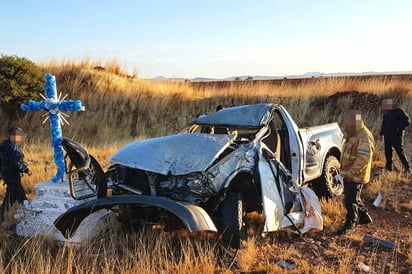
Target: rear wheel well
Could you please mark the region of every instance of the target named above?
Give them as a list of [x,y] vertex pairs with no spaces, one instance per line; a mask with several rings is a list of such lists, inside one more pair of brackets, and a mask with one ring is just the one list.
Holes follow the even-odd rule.
[[333,176],[339,173],[340,166],[339,161],[340,163],[340,151],[336,148],[331,148],[328,152],[326,156],[322,165],[322,172],[320,177],[312,181],[312,186],[315,192],[319,197],[323,197],[327,198],[341,195],[343,191],[343,187],[337,183]]
[[338,148],[334,147],[332,147],[327,153],[322,165],[324,168],[324,165],[326,161],[326,159],[330,156],[334,156],[339,160],[340,160],[341,154],[340,150]]

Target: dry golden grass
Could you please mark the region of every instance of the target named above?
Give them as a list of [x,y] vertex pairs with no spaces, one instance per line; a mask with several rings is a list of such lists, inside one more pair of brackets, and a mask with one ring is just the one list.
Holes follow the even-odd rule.
[[[325,227],[323,232],[306,234],[303,238],[289,231],[282,231],[264,238],[260,236],[261,215],[251,216],[254,225],[248,228],[250,236],[231,265],[233,253],[226,253],[216,249],[217,243],[214,237],[200,238],[184,233],[170,234],[149,230],[139,233],[126,232],[115,228],[95,241],[81,248],[69,244],[61,245],[36,237],[25,239],[14,236],[15,221],[11,210],[0,227],[0,269],[8,273],[207,273],[247,273],[253,271],[263,273],[359,273],[358,263],[362,262],[370,266],[378,273],[409,273],[412,268],[412,236],[410,227],[396,220],[412,215],[411,180],[398,172],[379,172],[384,165],[383,146],[378,142],[374,159],[375,176],[362,194],[374,218],[374,224],[359,229],[357,233],[337,238],[334,232],[343,223],[345,213],[342,198],[321,202]],[[86,108],[85,112],[71,115],[71,125],[63,127],[63,135],[81,143],[106,169],[110,164],[107,160],[118,148],[132,140],[174,133],[182,128],[200,113],[213,112],[217,105],[227,106],[263,102],[277,102],[285,105],[300,127],[340,120],[342,112],[356,103],[351,98],[340,98],[335,105],[316,107],[311,104],[316,100],[343,91],[369,92],[381,96],[399,96],[402,107],[412,115],[412,77],[338,77],[297,80],[261,81],[244,81],[225,83],[155,82],[128,76],[114,59],[104,62],[85,59],[78,62],[71,61],[53,62],[44,65],[44,70],[56,74],[58,91],[69,94],[68,99],[81,99]],[[23,115],[18,121],[6,121],[4,117],[0,116],[0,129],[3,133],[9,123],[18,124],[31,133],[24,148],[27,162],[33,171],[33,177],[23,176],[23,182],[30,198],[34,196],[33,183],[49,180],[56,171],[49,139],[49,125],[41,125],[40,112]],[[363,234],[369,234],[396,242],[399,247],[394,252],[366,244],[362,241]],[[377,135],[380,125],[379,114],[362,109],[367,126]],[[370,206],[379,191],[384,194],[384,199],[377,210]],[[277,264],[280,259],[296,264],[296,269],[287,270]],[[411,138],[408,131],[405,147],[408,155],[412,155]],[[395,165],[399,168],[400,164],[395,154]],[[104,71],[95,67],[105,67]]]
[[323,199],[321,201],[321,206],[323,217],[324,225],[325,227],[329,227],[336,230],[337,229],[342,225],[342,220],[346,219],[345,218],[345,208],[343,202],[343,198],[341,197],[337,197],[339,198],[327,200]]
[[412,234],[410,234],[409,237],[408,241],[409,247],[409,251],[407,253],[407,262],[412,265]]
[[[69,60],[44,64],[44,71],[53,73],[56,77],[58,92],[69,95],[67,99],[81,99],[86,108],[85,112],[73,114],[70,120],[71,126],[63,127],[63,134],[80,142],[98,145],[112,144],[118,142],[126,142],[134,138],[144,138],[168,134],[178,131],[199,114],[214,111],[217,105],[227,106],[263,102],[277,102],[285,105],[299,125],[305,126],[339,120],[341,114],[335,111],[353,105],[352,99],[341,99],[333,109],[324,109],[314,108],[310,103],[316,98],[329,96],[337,92],[348,91],[370,92],[382,96],[409,96],[412,90],[411,76],[342,77],[332,77],[267,81],[246,81],[199,83],[166,81],[166,82],[143,80],[136,77],[127,77],[115,61],[94,61],[86,58],[77,62]],[[48,124],[41,125],[41,113],[30,113],[15,121],[6,121],[0,124],[0,131],[4,133],[8,124],[18,124],[25,128],[31,135],[43,139],[49,139]],[[408,110],[412,109],[411,100],[402,100],[402,106]],[[371,125],[375,124],[376,116],[368,117],[369,113],[364,113]],[[104,66],[105,70],[95,69]],[[378,126],[370,125],[374,130]],[[94,142],[90,141],[92,135]]]
[[238,267],[244,271],[250,271],[253,269],[256,262],[257,256],[260,251],[255,238],[249,238],[248,240],[243,243],[243,247],[238,253],[236,259],[236,263]]
[[410,186],[411,182],[410,178],[406,177],[400,172],[390,172],[382,171],[378,176],[373,179],[367,187],[365,191],[365,195],[372,197],[376,197],[378,193],[382,194],[384,198],[379,206],[385,208],[387,208],[396,212],[400,212],[404,209],[407,209],[410,202],[409,197],[410,192],[412,189]]

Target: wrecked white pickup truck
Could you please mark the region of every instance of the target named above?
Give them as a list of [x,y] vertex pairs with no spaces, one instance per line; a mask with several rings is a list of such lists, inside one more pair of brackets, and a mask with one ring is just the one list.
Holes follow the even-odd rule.
[[68,210],[55,221],[55,226],[65,235],[70,236],[85,217],[102,208],[115,210],[121,220],[137,220],[162,224],[165,230],[185,228],[192,232],[203,231],[221,232],[224,242],[235,248],[239,247],[244,221],[244,214],[253,211],[262,212],[265,219],[264,232],[272,232],[290,225],[303,232],[314,225],[306,223],[314,212],[318,221],[316,227],[322,226],[318,199],[310,189],[303,185],[308,183],[333,195],[339,195],[342,191],[341,186],[333,180],[339,169],[339,160],[344,136],[336,123],[307,128],[299,129],[283,106],[275,104],[256,104],[226,108],[214,113],[197,117],[187,129],[178,134],[133,142],[123,147],[108,159],[114,164],[104,173],[97,161],[75,142],[64,138],[63,145],[66,151],[66,171],[69,178],[73,199],[95,198]]

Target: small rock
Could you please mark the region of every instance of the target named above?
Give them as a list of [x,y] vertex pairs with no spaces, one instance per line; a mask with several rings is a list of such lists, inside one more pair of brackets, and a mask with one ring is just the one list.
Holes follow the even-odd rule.
[[367,265],[362,262],[359,262],[358,265],[359,269],[363,271],[368,273],[371,272],[371,267]]
[[313,244],[316,242],[311,238],[306,238],[306,242]]

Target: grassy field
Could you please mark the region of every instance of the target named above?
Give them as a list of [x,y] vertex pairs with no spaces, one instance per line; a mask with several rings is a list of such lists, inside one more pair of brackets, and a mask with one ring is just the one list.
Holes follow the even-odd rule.
[[[15,222],[11,211],[1,225],[0,241],[0,269],[12,273],[174,273],[360,273],[361,262],[377,273],[410,273],[412,269],[412,181],[398,172],[387,173],[380,171],[384,165],[383,144],[377,141],[377,151],[374,156],[374,177],[362,194],[374,220],[373,224],[360,228],[353,234],[337,237],[335,232],[344,220],[345,212],[341,198],[321,202],[326,228],[321,232],[312,232],[302,237],[297,236],[289,231],[281,231],[264,238],[260,235],[261,216],[254,214],[248,217],[253,224],[248,229],[249,238],[245,242],[232,263],[233,254],[217,248],[218,243],[214,235],[191,235],[185,232],[169,233],[148,230],[143,233],[134,233],[115,227],[100,238],[81,248],[68,244],[60,245],[39,237],[21,238],[14,235]],[[153,82],[139,79],[125,75],[115,63],[104,70],[87,60],[79,63],[69,62],[44,64],[44,70],[56,75],[58,91],[68,95],[68,99],[81,99],[86,108],[85,112],[73,114],[70,119],[71,125],[63,127],[63,135],[82,143],[102,164],[104,169],[108,167],[107,158],[121,146],[132,140],[171,134],[177,132],[199,114],[214,112],[217,105],[227,106],[266,102],[275,102],[283,104],[301,127],[336,121],[340,122],[343,112],[352,108],[358,109],[374,134],[378,134],[381,121],[378,104],[383,97],[394,97],[408,113],[412,115],[412,76],[339,77],[264,81],[209,82],[205,83],[177,82]],[[33,198],[33,184],[51,179],[55,172],[48,124],[42,125],[41,113],[29,113],[12,122],[0,116],[0,128],[3,133],[9,125],[19,125],[30,133],[25,147],[26,159],[33,171],[33,176],[22,179],[30,198]],[[393,250],[364,242],[362,237],[367,234],[397,243],[397,248]],[[288,260],[296,265],[295,270],[287,270],[277,265],[278,260]],[[379,208],[373,208],[372,203],[378,192],[383,193],[385,198]],[[412,134],[408,131],[406,135],[406,152],[412,156]],[[400,170],[400,163],[395,155],[395,164]]]

